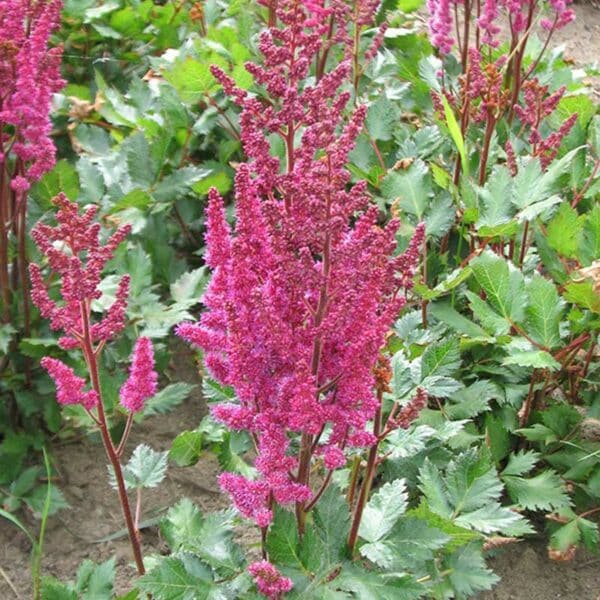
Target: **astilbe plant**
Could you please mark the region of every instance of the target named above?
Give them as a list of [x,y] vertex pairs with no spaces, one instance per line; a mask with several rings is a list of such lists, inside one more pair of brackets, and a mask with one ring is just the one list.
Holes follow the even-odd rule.
[[[411,285],[424,235],[420,224],[405,254],[395,255],[398,220],[380,224],[378,207],[371,204],[364,181],[352,185],[345,164],[365,119],[366,106],[359,106],[347,116],[353,72],[353,28],[370,23],[377,5],[365,2],[355,7],[339,0],[324,7],[287,0],[273,3],[274,25],[260,35],[259,46],[264,62],[246,66],[267,97],[256,97],[239,89],[223,71],[213,67],[213,73],[240,108],[241,139],[248,159],[236,170],[235,227],[228,225],[222,198],[211,189],[207,212],[206,261],[214,273],[203,299],[206,309],[198,324],[180,324],[178,334],[203,350],[208,371],[217,381],[234,389],[239,402],[213,406],[213,417],[235,430],[248,430],[255,441],[257,478],[251,480],[237,473],[221,474],[220,486],[229,493],[237,509],[263,529],[263,540],[272,519],[274,504],[295,505],[297,527],[302,535],[307,514],[321,496],[335,469],[345,466],[349,454],[365,448],[377,448],[380,433],[381,395],[375,393],[376,376],[374,371],[387,332],[405,302],[405,292]],[[311,485],[311,470],[319,458],[328,472],[317,491]],[[336,49],[344,57],[332,71],[323,70],[323,55]],[[270,135],[278,136],[286,147],[284,160],[273,155]],[[291,442],[299,436],[299,448]]]
[[134,416],[157,391],[157,374],[154,368],[154,354],[152,344],[148,338],[140,337],[134,347],[129,375],[120,391],[120,404],[129,413],[120,443],[115,443],[111,437],[103,401],[99,371],[101,356],[104,346],[123,331],[126,325],[126,310],[130,279],[126,274],[119,282],[115,300],[101,318],[95,318],[92,304],[101,297],[102,272],[118,245],[122,243],[130,230],[129,226],[122,226],[102,244],[100,223],[93,222],[98,209],[93,204],[80,215],[79,206],[61,194],[52,201],[58,209],[56,216],[59,225],[53,227],[39,222],[30,233],[46,260],[54,278],[60,281],[59,299],[55,301],[51,293],[56,286],[48,287],[44,280],[41,267],[33,263],[29,267],[32,286],[32,299],[44,318],[49,319],[51,328],[64,333],[58,343],[66,350],[78,350],[82,353],[88,376],[87,380],[76,374],[72,368],[56,358],[44,357],[41,363],[56,384],[58,402],[62,405],[77,404],[82,406],[99,428],[106,453],[113,470],[137,569],[140,574],[144,573],[137,522],[133,517],[126,489],[121,461]]
[[[1,318],[5,323],[11,320],[12,293],[20,283],[22,290],[23,331],[25,338],[30,335],[29,301],[27,287],[26,227],[27,205],[27,192],[31,184],[52,168],[55,162],[55,148],[50,136],[52,126],[49,116],[52,95],[64,85],[60,75],[61,48],[48,48],[49,36],[59,26],[62,0],[4,0],[0,5],[0,286],[2,309]],[[8,249],[13,239],[17,250],[14,261]]]

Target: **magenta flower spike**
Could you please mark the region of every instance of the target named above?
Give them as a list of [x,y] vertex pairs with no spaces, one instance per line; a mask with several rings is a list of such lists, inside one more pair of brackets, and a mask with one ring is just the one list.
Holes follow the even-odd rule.
[[[250,63],[245,66],[270,99],[266,100],[237,88],[233,80],[218,67],[211,70],[226,92],[240,107],[241,138],[248,161],[239,166],[235,180],[235,225],[228,225],[223,201],[215,189],[210,192],[207,211],[206,260],[213,274],[202,301],[206,308],[197,324],[183,323],[178,328],[178,335],[202,349],[208,371],[217,381],[234,388],[238,402],[213,406],[213,416],[234,430],[248,430],[256,441],[256,480],[227,472],[220,477],[221,487],[228,492],[240,513],[264,528],[271,522],[273,504],[296,504],[300,512],[317,497],[310,487],[310,467],[313,457],[321,457],[329,471],[345,466],[350,448],[370,446],[377,441],[370,424],[381,403],[375,393],[373,369],[389,329],[404,304],[404,291],[411,286],[425,230],[420,225],[407,253],[396,256],[397,219],[381,224],[377,207],[370,201],[365,182],[351,183],[346,163],[366,118],[366,106],[352,107],[348,82],[354,80],[351,53],[353,18],[359,26],[371,23],[378,3],[364,1],[356,17],[345,2],[307,3],[285,0],[277,3],[276,16],[282,27],[270,27],[259,36],[262,64]],[[347,59],[311,79],[311,65],[316,65],[330,41],[341,46]],[[269,135],[278,135],[286,146],[283,160],[273,154]],[[317,18],[326,9],[334,23],[331,39],[327,39],[328,21]],[[300,453],[290,450],[290,434],[301,437]]]

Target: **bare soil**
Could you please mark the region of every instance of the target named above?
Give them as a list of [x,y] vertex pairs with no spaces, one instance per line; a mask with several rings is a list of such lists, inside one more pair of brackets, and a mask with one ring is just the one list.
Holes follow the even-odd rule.
[[[71,507],[51,518],[48,525],[42,566],[44,575],[53,575],[62,580],[73,579],[81,561],[86,558],[101,562],[112,556],[117,556],[117,591],[126,591],[128,579],[135,576],[128,541],[124,534],[115,539],[114,534],[123,530],[123,522],[116,494],[108,485],[106,463],[101,444],[91,437],[52,448],[53,461],[60,474],[60,486]],[[545,544],[538,540],[519,543],[505,549],[490,559],[490,565],[503,579],[493,591],[478,596],[480,600],[600,600],[600,558],[580,551],[572,562],[558,563],[548,559]],[[185,468],[170,467],[165,481],[157,489],[145,491],[143,520],[160,514],[183,497],[188,497],[206,511],[221,508],[229,504],[217,487],[218,463],[208,452],[196,466]],[[0,519],[0,600],[31,597],[30,561],[30,545],[25,535],[5,520]],[[207,410],[199,386],[187,401],[169,415],[151,417],[135,427],[128,445],[129,452],[143,441],[158,450],[169,450],[173,438],[181,431],[195,428]],[[584,3],[576,6],[577,20],[555,37],[554,44],[565,44],[565,55],[577,64],[588,64],[600,58],[600,11],[592,4]],[[185,351],[179,350],[172,360],[176,380],[200,382],[193,363]],[[165,552],[166,548],[155,526],[143,530],[143,545],[146,553]],[[20,515],[34,532],[38,526],[32,515]]]

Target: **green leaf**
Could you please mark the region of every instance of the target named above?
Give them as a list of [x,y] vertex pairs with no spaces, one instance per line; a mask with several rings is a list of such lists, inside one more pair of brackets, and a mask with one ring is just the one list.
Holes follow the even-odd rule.
[[447,99],[444,94],[440,95],[443,104],[446,123],[452,139],[459,153],[462,168],[465,175],[468,179],[469,173],[469,166],[465,143],[461,130],[453,111],[449,104]]
[[576,257],[584,224],[584,218],[580,217],[575,209],[571,207],[568,203],[563,202],[560,206],[556,214],[548,224],[547,231],[547,239],[549,246],[560,254],[566,257],[572,258]]
[[139,132],[127,138],[122,145],[122,150],[124,154],[130,178],[135,186],[139,185],[143,188],[149,188],[153,183],[157,174],[155,168],[151,159],[149,143],[143,133]]
[[502,365],[516,365],[525,367],[546,369],[553,370],[559,370],[561,367],[560,363],[553,358],[552,355],[544,351],[539,350],[535,351],[512,351],[510,355],[505,357],[502,361]]
[[174,66],[169,70],[164,72],[164,77],[177,91],[184,103],[193,104],[199,101],[210,89],[214,83],[214,79],[210,71],[208,63],[198,61],[189,57],[184,60],[176,62]]
[[398,479],[391,482],[385,483],[371,498],[365,507],[360,525],[359,536],[368,542],[377,542],[386,536],[391,530],[396,522],[406,510],[408,501],[405,479]]
[[600,257],[600,204],[597,203],[587,215],[583,229],[583,233],[580,244],[579,250],[579,254],[584,265],[589,265]]
[[502,477],[509,476],[521,476],[532,470],[539,460],[541,456],[539,453],[532,450],[524,450],[510,455],[506,466],[502,472]]
[[362,544],[359,553],[377,565],[389,571],[398,571],[418,569],[424,562],[434,558],[434,551],[444,547],[452,538],[440,530],[429,526],[426,521],[412,517],[404,517],[394,527],[391,533],[383,540],[372,543]]
[[[123,469],[123,473],[127,489],[151,488],[155,487],[163,480],[166,475],[168,452],[159,452],[155,451],[146,444],[140,444],[135,448],[129,461]],[[116,490],[116,482],[111,468],[111,484]]]
[[42,600],[78,600],[77,592],[69,585],[63,583],[53,577],[43,577],[41,584],[41,596]]
[[182,382],[177,382],[167,386],[146,402],[143,412],[145,417],[157,414],[163,414],[167,413],[183,402],[189,395],[196,385]]
[[481,323],[486,330],[492,334],[498,336],[507,334],[510,330],[510,323],[504,318],[499,315],[484,301],[477,295],[470,291],[466,291],[465,294],[470,304],[470,308],[474,315]]
[[43,175],[39,182],[35,183],[32,187],[30,192],[31,196],[45,208],[50,207],[50,200],[55,197],[58,193],[63,192],[70,200],[75,201],[79,194],[79,179],[76,169],[67,161],[63,159],[58,161],[52,170]]
[[198,431],[182,431],[175,439],[169,452],[169,458],[175,462],[180,467],[196,464],[200,457],[202,450],[202,433]]
[[514,322],[522,320],[524,316],[526,300],[525,285],[522,274],[515,269],[510,269],[506,260],[489,251],[486,251],[479,256],[472,260],[471,264],[475,277],[487,296],[487,300],[497,312],[505,318]]
[[551,349],[559,345],[561,341],[560,334],[560,326],[564,304],[552,282],[539,275],[535,275],[527,285],[527,290],[529,301],[526,311],[526,320],[527,332],[533,339],[547,348]]
[[268,532],[266,544],[267,551],[271,561],[275,564],[285,566],[303,569],[303,563],[300,558],[299,539],[295,520],[294,516],[290,512],[278,507],[275,511],[274,518]]
[[503,473],[503,479],[511,499],[521,508],[532,510],[556,510],[570,505],[570,501],[563,482],[556,472],[550,470],[546,470],[530,478],[524,478],[516,476],[505,476]]
[[346,542],[350,525],[350,517],[347,503],[336,485],[330,485],[316,505],[314,518],[317,532],[324,544],[322,561],[326,564],[333,565],[340,561],[346,555]]
[[92,561],[88,559],[84,560],[78,570],[76,588],[79,593],[82,600],[111,600],[113,596],[113,591],[115,575],[115,559],[111,558],[105,562],[97,565]]
[[432,303],[429,307],[430,313],[438,320],[444,323],[460,334],[472,337],[484,337],[487,335],[485,330],[471,320],[467,318],[453,308],[449,301],[440,301]]
[[428,171],[427,166],[421,159],[416,159],[408,169],[399,171],[390,171],[383,180],[381,186],[381,193],[386,200],[393,201],[399,200],[399,205],[404,211],[417,217],[418,220],[421,220],[428,206],[431,193],[431,183]]
[[385,95],[381,95],[378,99],[369,106],[365,124],[370,137],[376,140],[388,141],[392,139],[394,133],[397,129],[398,123],[400,119],[400,112],[397,104],[390,101]]
[[177,303],[189,306],[200,302],[200,297],[208,281],[208,273],[205,265],[199,268],[181,275],[170,287],[170,293],[173,300]]
[[600,296],[594,289],[594,285],[590,279],[583,281],[569,282],[565,287],[564,299],[577,305],[590,310],[595,313],[600,314]]
[[231,573],[241,568],[243,563],[243,554],[240,547],[233,541],[234,529],[234,514],[233,510],[214,512],[204,516],[189,499],[185,498],[176,505],[170,509],[166,517],[161,523],[161,530],[169,542],[172,549],[177,552],[189,552],[197,556],[214,568],[224,569]]
[[550,539],[550,547],[563,552],[567,550],[572,546],[577,545],[581,537],[581,533],[578,524],[578,519],[573,519],[573,520],[562,526],[553,533]]
[[[477,190],[481,200],[481,205],[479,218],[475,225],[479,229],[483,227],[489,228],[507,224],[511,221],[513,214],[512,205],[507,201],[512,195],[512,179],[509,169],[504,166],[496,165],[493,169],[484,187]],[[485,234],[480,232],[480,236]]]
[[468,545],[458,549],[450,555],[444,565],[450,572],[449,578],[457,594],[464,598],[471,597],[480,591],[490,590],[499,580],[499,577],[492,572],[487,566],[480,550],[480,545],[476,543],[472,543]]
[[423,379],[431,375],[444,376],[451,376],[460,367],[461,361],[458,340],[454,338],[449,338],[447,340],[429,345],[422,356],[421,365],[421,376]]
[[145,575],[138,579],[137,584],[140,590],[162,600],[208,600],[214,586],[210,582],[189,573],[181,559],[173,557],[162,558],[159,564]]
[[8,324],[0,324],[0,353],[8,353],[9,346],[13,336],[17,331],[11,324],[7,323]]
[[408,575],[385,574],[366,571],[353,564],[345,565],[335,583],[338,588],[352,593],[357,600],[414,600],[423,596],[426,592],[425,588]]

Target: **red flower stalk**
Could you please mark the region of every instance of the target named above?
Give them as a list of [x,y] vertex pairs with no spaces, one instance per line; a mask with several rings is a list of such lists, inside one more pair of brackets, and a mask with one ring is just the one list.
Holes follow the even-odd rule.
[[[311,491],[309,476],[313,457],[322,455],[329,470],[344,466],[347,448],[369,446],[377,441],[369,426],[381,403],[375,394],[373,369],[389,328],[405,302],[403,291],[411,285],[425,231],[420,224],[407,253],[395,256],[397,220],[380,225],[378,209],[370,202],[364,181],[350,186],[350,175],[345,166],[364,121],[366,109],[361,105],[347,117],[350,94],[344,88],[353,75],[349,33],[352,15],[347,4],[339,0],[327,5],[334,23],[331,37],[320,19],[313,19],[315,6],[286,0],[277,3],[277,16],[283,27],[268,29],[259,37],[263,63],[246,65],[258,84],[268,92],[268,100],[239,91],[232,80],[217,67],[212,70],[227,92],[241,107],[241,136],[248,161],[239,167],[236,178],[236,222],[233,230],[226,221],[222,198],[212,189],[207,213],[206,260],[214,272],[203,301],[206,307],[199,324],[182,323],[177,333],[205,351],[206,364],[214,379],[235,389],[239,404],[218,405],[212,410],[215,417],[234,429],[248,429],[257,441],[257,481],[227,473],[221,476],[221,485],[228,491],[240,512],[264,527],[270,522],[272,501],[282,504],[295,503],[301,532],[306,508],[319,498]],[[310,84],[311,65],[320,65],[323,52],[331,50],[331,39],[342,46],[348,58]],[[273,156],[270,134],[281,137],[286,149],[285,161]],[[358,18],[366,24],[374,13],[374,3],[366,3]],[[290,433],[301,436],[300,453],[290,453]],[[321,439],[326,428],[330,430],[326,443]]]
[[121,389],[121,404],[130,412],[120,444],[115,444],[110,435],[103,403],[99,375],[99,359],[105,344],[124,329],[129,283],[129,276],[124,276],[119,283],[115,301],[102,318],[93,320],[92,302],[101,297],[100,285],[103,269],[130,230],[129,226],[121,227],[102,244],[100,224],[93,222],[98,207],[92,206],[81,215],[77,205],[67,199],[63,193],[52,200],[58,211],[56,217],[58,225],[54,227],[38,223],[31,232],[31,236],[47,259],[48,265],[60,281],[60,301],[53,301],[45,284],[40,266],[30,264],[33,302],[38,306],[43,317],[49,319],[52,329],[64,331],[59,343],[64,349],[81,349],[88,370],[91,389],[85,392],[86,381],[59,360],[48,357],[42,358],[42,365],[54,380],[57,388],[57,399],[60,404],[81,404],[99,427],[106,453],[114,471],[121,503],[138,571],[144,573],[140,542],[127,495],[120,459],[131,428],[134,413],[142,409],[144,402],[156,392],[157,384],[152,345],[148,338],[138,338],[133,354],[129,377]]

